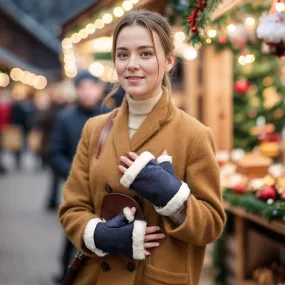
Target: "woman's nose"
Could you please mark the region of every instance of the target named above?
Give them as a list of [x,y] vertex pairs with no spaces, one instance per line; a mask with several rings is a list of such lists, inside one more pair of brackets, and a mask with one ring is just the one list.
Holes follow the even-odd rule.
[[139,69],[139,66],[137,60],[135,56],[131,56],[129,60],[127,68],[129,69],[127,70],[135,70]]

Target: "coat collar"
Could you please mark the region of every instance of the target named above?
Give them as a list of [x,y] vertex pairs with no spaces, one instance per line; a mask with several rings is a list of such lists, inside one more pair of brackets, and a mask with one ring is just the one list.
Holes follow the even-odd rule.
[[168,122],[171,118],[174,106],[172,102],[169,103],[169,100],[171,100],[170,95],[166,89],[167,88],[163,88],[163,94],[160,100],[155,106],[151,112],[146,118],[140,127],[130,140],[128,132],[128,103],[125,97],[122,104],[119,110],[117,115],[114,119],[114,133],[113,138],[115,147],[118,155],[126,154],[130,150],[135,152],[145,144],[151,137],[157,133],[162,126]]

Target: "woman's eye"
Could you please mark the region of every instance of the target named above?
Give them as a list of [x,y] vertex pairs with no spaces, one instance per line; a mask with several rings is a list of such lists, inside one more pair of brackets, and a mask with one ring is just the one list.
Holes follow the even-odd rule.
[[143,52],[142,51],[141,56],[146,57],[148,57],[152,55],[152,53],[150,52]]
[[116,57],[121,58],[125,58],[129,55],[125,53],[120,53],[116,55],[118,56]]

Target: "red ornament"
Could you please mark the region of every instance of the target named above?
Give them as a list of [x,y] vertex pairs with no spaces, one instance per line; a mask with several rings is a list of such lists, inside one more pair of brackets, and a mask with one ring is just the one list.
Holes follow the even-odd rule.
[[261,200],[267,201],[269,199],[273,199],[275,202],[276,198],[276,192],[274,188],[270,186],[267,186],[260,190],[256,193],[256,198],[260,199]]
[[264,139],[263,137],[262,142],[280,142],[281,140],[281,135],[278,133],[273,133],[271,134],[265,134]]
[[233,191],[237,193],[238,194],[244,194],[246,191],[246,185],[241,183],[233,187]]
[[247,80],[238,80],[234,85],[234,89],[237,93],[242,94],[246,93],[248,90],[250,86],[250,82]]
[[220,44],[224,45],[225,43],[226,45],[227,40],[228,39],[224,36],[219,36],[218,40]]

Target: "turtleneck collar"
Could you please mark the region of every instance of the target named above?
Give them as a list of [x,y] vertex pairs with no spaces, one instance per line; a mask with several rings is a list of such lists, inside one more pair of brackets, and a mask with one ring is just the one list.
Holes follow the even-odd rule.
[[163,93],[163,90],[161,90],[159,94],[146,100],[136,101],[133,99],[131,97],[128,93],[126,97],[129,107],[129,113],[133,115],[145,115],[149,114],[160,99]]

